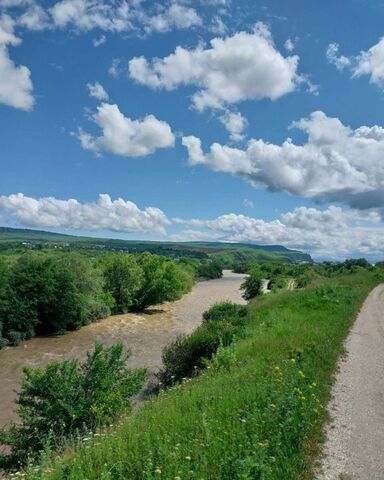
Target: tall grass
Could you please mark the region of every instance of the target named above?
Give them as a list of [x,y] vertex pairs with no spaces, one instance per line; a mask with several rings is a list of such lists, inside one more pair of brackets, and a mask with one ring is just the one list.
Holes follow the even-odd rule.
[[247,337],[233,345],[222,368],[219,359],[214,359],[202,375],[162,393],[156,398],[145,403],[139,411],[112,429],[110,433],[81,444],[72,452],[29,470],[26,476],[29,480],[106,480],[135,479],[139,480],[170,479],[228,480],[243,479],[294,480],[311,478],[314,458],[322,438],[322,429],[326,416],[325,406],[329,398],[333,372],[342,350],[343,341],[366,295],[380,280],[373,272],[361,272],[327,280],[324,284],[303,290],[267,296],[250,307]]

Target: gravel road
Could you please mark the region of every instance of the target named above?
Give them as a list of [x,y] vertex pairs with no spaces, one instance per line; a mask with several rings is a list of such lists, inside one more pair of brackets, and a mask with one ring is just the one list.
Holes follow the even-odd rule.
[[333,391],[333,398],[329,407],[331,418],[327,431],[327,439],[324,450],[324,457],[317,476],[317,480],[384,480],[384,285],[380,285],[373,290],[367,298],[347,339],[346,343],[347,355],[340,363]]

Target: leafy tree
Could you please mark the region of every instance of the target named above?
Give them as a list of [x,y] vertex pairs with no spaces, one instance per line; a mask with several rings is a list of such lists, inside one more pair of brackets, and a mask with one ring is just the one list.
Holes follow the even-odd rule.
[[210,261],[203,261],[198,265],[197,269],[197,273],[198,277],[202,278],[213,279],[220,278],[223,276],[221,264],[217,261],[213,260],[214,261],[208,260]]
[[77,360],[68,360],[49,364],[43,369],[23,368],[24,377],[17,403],[21,423],[13,424],[8,430],[0,429],[0,443],[10,446],[10,453],[0,456],[0,467],[9,469],[26,463],[29,458],[37,458],[41,450],[47,447],[54,448],[64,444],[69,438],[87,433],[111,422],[119,414],[130,409],[130,398],[139,392],[146,374],[145,370],[129,370],[126,365],[130,353],[124,352],[123,345],[117,344],[105,349],[102,344],[96,344],[93,352],[88,352],[86,360],[82,363]]
[[263,276],[261,272],[257,270],[253,270],[243,283],[241,286],[241,289],[244,290],[243,297],[245,300],[249,300],[262,294]]
[[174,301],[181,297],[186,290],[187,286],[180,269],[177,266],[174,261],[155,255],[148,253],[143,253],[138,258],[138,263],[143,272],[143,283],[137,294],[136,305],[137,309],[142,310],[152,305],[160,304],[166,301]]
[[112,296],[115,303],[112,309],[113,313],[124,313],[130,310],[135,304],[136,297],[139,290],[143,284],[143,272],[141,268],[138,264],[134,256],[121,253],[108,255],[103,259],[104,267],[105,288]]
[[87,258],[77,254],[67,254],[58,256],[44,255],[28,255],[20,258],[11,269],[8,284],[8,301],[5,316],[5,333],[14,344],[37,333],[63,332],[69,329],[76,329],[94,319],[108,315],[110,311],[103,292],[103,279],[100,271],[95,268]]

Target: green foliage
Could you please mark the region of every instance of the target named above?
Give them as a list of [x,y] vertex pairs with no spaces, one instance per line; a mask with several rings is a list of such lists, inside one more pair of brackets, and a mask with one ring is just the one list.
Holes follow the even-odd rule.
[[263,276],[261,272],[257,270],[253,270],[246,279],[241,286],[241,289],[244,290],[243,297],[246,300],[250,300],[262,294]]
[[120,253],[104,255],[96,259],[75,253],[48,254],[44,252],[33,252],[25,255],[8,257],[6,261],[0,258],[0,349],[9,342],[14,345],[37,334],[61,333],[78,328],[100,318],[104,318],[112,313],[122,313],[136,309],[145,309],[151,305],[179,299],[183,294],[191,289],[195,280],[195,267],[187,262],[178,262],[152,254],[144,254],[137,256]]
[[[322,438],[322,429],[327,417],[324,408],[330,397],[331,379],[343,348],[343,342],[366,294],[384,278],[376,272],[361,271],[328,279],[323,276],[316,287],[264,296],[260,301],[248,307],[246,336],[237,340],[228,361],[221,357],[218,368],[213,365],[201,375],[170,390],[160,393],[159,397],[144,404],[140,410],[120,427],[113,430],[112,434],[78,447],[75,453],[63,458],[49,460],[35,471],[31,468],[27,475],[27,480],[123,480],[128,478],[144,480],[185,478],[235,480],[245,479],[294,480],[313,477],[313,461]],[[330,283],[330,287],[320,288],[324,282]]]
[[216,352],[220,345],[224,347],[230,345],[236,336],[242,335],[245,327],[247,310],[242,306],[226,302],[222,304],[217,304],[204,313],[204,323],[189,335],[179,337],[173,342],[164,348],[162,357],[163,365],[163,369],[159,372],[158,376],[162,384],[168,386],[173,384],[185,378],[190,377],[196,374],[206,365],[206,361],[211,359]]
[[105,349],[101,344],[96,344],[93,352],[88,352],[86,361],[80,363],[77,359],[48,364],[44,369],[23,368],[24,377],[17,403],[21,423],[13,424],[8,430],[0,429],[0,442],[10,446],[10,453],[0,457],[0,465],[9,469],[26,463],[30,459],[36,458],[44,448],[56,448],[72,437],[91,432],[111,422],[120,413],[130,409],[130,398],[139,391],[145,376],[145,370],[130,371],[125,365],[130,354],[124,352],[121,343]]
[[144,253],[138,256],[138,263],[143,273],[143,282],[137,293],[135,301],[135,308],[139,310],[143,310],[152,305],[160,304],[166,301],[173,301],[178,299],[191,287],[192,281],[186,282],[186,274],[182,272],[181,267],[178,267],[175,262],[166,258],[148,253]]
[[220,263],[216,260],[212,260],[214,261],[202,261],[198,264],[197,269],[197,276],[201,278],[210,279],[215,279],[220,278],[223,276],[222,267]]
[[243,305],[239,305],[229,301],[218,303],[211,307],[210,309],[203,313],[203,323],[230,319],[237,318],[242,318],[247,316],[248,311],[247,307]]
[[109,254],[104,257],[102,262],[105,280],[105,289],[110,293],[114,300],[113,313],[125,313],[132,309],[135,304],[137,295],[140,289],[143,285],[144,276],[142,270],[139,266],[134,256],[121,253]]
[[56,256],[30,254],[19,258],[9,269],[5,303],[1,301],[4,320],[4,328],[5,334],[11,342],[15,344],[38,333],[63,332],[70,329],[76,329],[103,315],[107,316],[110,312],[104,300],[102,273],[95,268],[88,259],[77,254],[71,254]]

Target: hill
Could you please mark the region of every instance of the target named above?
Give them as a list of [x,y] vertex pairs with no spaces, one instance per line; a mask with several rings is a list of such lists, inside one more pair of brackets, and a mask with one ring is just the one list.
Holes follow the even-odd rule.
[[262,261],[272,261],[293,263],[312,262],[310,255],[305,253],[277,245],[258,245],[250,243],[199,242],[177,242],[143,241],[115,239],[106,239],[93,237],[77,236],[31,229],[21,229],[6,227],[0,227],[0,251],[4,252],[17,249],[44,249],[48,248],[99,251],[122,251],[130,253],[139,253],[145,251],[177,258],[184,256],[199,258],[215,258],[224,264],[229,265],[235,261],[250,259]]

